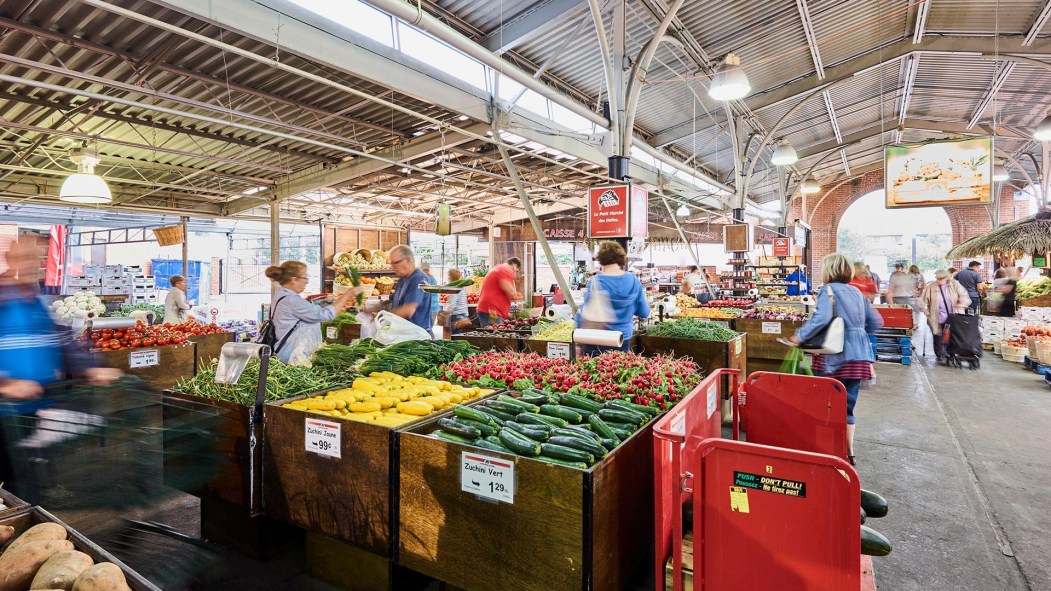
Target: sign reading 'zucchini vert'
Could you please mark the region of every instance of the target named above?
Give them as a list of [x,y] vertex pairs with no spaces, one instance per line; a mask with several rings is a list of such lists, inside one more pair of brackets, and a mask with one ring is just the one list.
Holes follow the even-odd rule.
[[734,485],[738,487],[742,487],[789,496],[806,498],[806,483],[801,481],[797,481],[735,471],[734,474]]
[[491,500],[513,504],[515,488],[514,471],[515,465],[511,462],[498,457],[489,456],[468,452],[462,452],[461,471],[461,490]]

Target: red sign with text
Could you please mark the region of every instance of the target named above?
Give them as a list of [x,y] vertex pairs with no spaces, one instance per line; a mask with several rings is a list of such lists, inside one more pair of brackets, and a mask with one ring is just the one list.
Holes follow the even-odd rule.
[[774,257],[786,257],[791,256],[791,239],[786,237],[773,238],[772,252]]
[[629,185],[610,185],[606,186],[591,187],[589,191],[588,210],[588,236],[594,238],[624,238],[630,235],[630,218]]
[[648,191],[638,187],[632,186],[631,189],[631,238],[648,238]]

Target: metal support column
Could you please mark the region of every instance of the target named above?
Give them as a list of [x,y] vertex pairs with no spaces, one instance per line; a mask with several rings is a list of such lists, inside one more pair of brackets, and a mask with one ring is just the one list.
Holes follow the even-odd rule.
[[501,137],[498,123],[499,117],[494,117],[493,126],[493,137],[511,178],[535,233],[538,241],[541,245],[549,264],[555,276],[557,284],[565,295],[566,301],[570,306],[572,313],[576,313],[577,307],[570,291],[569,285],[557,263],[548,241],[543,231],[542,225],[533,208],[527,193],[518,174],[517,169],[508,152],[505,144]]
[[186,216],[182,216],[181,221],[183,237],[181,253],[182,257],[182,275],[184,278],[188,277],[188,222],[189,218]]
[[[276,200],[272,200],[269,205],[270,211],[270,265],[280,265],[280,203]],[[272,293],[276,292],[277,288],[277,283],[272,283]]]
[[[661,196],[662,201],[672,220],[680,236],[690,253],[699,269],[701,265],[699,257],[697,253],[691,245],[690,242],[675,213],[672,209],[666,197]],[[704,283],[706,289],[712,298],[716,297],[715,292],[708,280],[707,275],[702,271],[701,273]]]

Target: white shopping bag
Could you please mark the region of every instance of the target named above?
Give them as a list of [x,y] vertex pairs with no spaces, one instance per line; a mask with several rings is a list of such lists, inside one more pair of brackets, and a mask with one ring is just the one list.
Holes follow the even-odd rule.
[[414,324],[388,311],[381,311],[376,318],[376,329],[375,340],[385,346],[401,342],[413,340],[431,340],[432,336],[429,332]]

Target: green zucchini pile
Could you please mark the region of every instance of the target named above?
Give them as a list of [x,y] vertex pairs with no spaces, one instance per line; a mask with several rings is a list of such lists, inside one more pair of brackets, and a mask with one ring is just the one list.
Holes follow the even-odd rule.
[[452,417],[439,419],[435,437],[499,452],[523,456],[585,470],[599,461],[659,413],[657,409],[618,400],[602,403],[572,394],[554,395],[530,388],[517,397],[502,394],[475,406],[455,406]]

